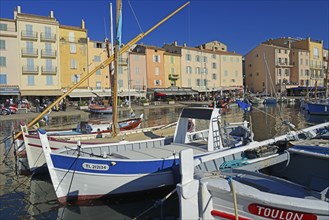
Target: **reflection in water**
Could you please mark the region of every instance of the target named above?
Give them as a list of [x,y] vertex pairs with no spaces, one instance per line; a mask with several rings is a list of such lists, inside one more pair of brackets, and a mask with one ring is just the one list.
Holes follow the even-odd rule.
[[[15,176],[15,165],[12,152],[5,164],[0,162],[0,182],[0,219],[17,219],[21,218],[25,219],[30,217],[50,219],[128,219],[136,217],[144,211],[154,205],[155,202],[164,196],[169,192],[161,191],[140,195],[125,197],[102,201],[91,201],[88,203],[77,205],[60,206],[57,201],[53,187],[48,176],[41,178],[19,176]],[[281,117],[293,123],[298,129],[307,127],[309,123],[320,123],[329,120],[327,116],[311,116],[300,111],[297,106],[284,104],[278,105],[262,105],[254,106],[250,113],[245,113],[238,108],[233,108],[229,110],[225,110],[222,115],[223,123],[228,122],[237,122],[244,120],[251,122],[253,130],[255,134],[255,140],[261,140],[285,133],[289,129],[282,124]],[[136,116],[144,112],[144,120],[141,126],[146,127],[168,124],[176,121],[180,113],[182,108],[166,108],[144,109],[135,111]],[[165,217],[174,219],[179,216],[178,205],[178,200],[175,195],[165,202],[163,207],[158,207],[151,210],[141,217],[141,219],[159,218],[162,212]],[[72,126],[81,120],[98,119],[107,120],[111,120],[111,115],[90,115],[85,118],[81,118],[81,115],[51,118],[49,124],[53,126],[72,124]],[[0,140],[2,140],[14,131],[19,131],[19,120],[14,121],[0,121]],[[3,143],[0,144],[0,151],[1,155],[11,147],[11,139]],[[120,111],[119,120],[129,117],[130,112],[128,111]],[[203,125],[196,129],[203,129]]]

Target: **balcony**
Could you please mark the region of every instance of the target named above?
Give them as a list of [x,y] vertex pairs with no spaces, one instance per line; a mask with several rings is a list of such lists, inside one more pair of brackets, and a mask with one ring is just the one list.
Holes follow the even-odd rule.
[[37,66],[23,66],[22,69],[22,73],[25,74],[29,74],[38,75],[39,71],[39,67]]
[[55,50],[43,50],[45,49],[41,50],[41,57],[44,58],[56,58],[57,54],[57,51]]
[[169,80],[178,80],[180,78],[178,74],[169,74],[169,78],[168,76]]
[[38,39],[38,32],[30,31],[22,31],[21,34],[21,39],[32,40],[33,40],[37,41]]
[[124,65],[128,65],[128,59],[126,58],[119,58],[118,61],[119,65],[123,66]]
[[276,62],[276,66],[279,67],[293,67],[292,63],[280,62]]
[[22,52],[22,56],[27,57],[38,57],[38,49],[32,49],[34,48],[30,49],[24,48],[20,51]]
[[57,73],[57,67],[52,67],[42,66],[41,69],[41,73],[44,75],[56,75]]
[[41,41],[48,42],[56,42],[56,34],[48,33],[44,33],[43,31],[40,35]]

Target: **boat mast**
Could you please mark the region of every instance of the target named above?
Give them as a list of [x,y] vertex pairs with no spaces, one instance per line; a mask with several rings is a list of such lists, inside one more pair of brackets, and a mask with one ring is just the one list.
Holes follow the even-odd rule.
[[327,68],[325,74],[326,74],[325,83],[324,82],[325,88],[325,99],[329,98],[328,89],[328,84],[329,76],[328,78],[329,72],[329,60],[327,63]]
[[122,11],[122,2],[121,0],[117,0],[116,9],[116,34],[117,36],[115,44],[114,55],[114,63],[115,69],[114,67],[113,81],[113,85],[112,110],[112,137],[116,137],[119,132],[118,121],[118,115],[117,110],[118,106],[117,89],[117,76],[119,65],[119,59],[120,53],[119,55],[120,43],[118,37],[119,32],[119,30],[121,24],[118,23],[122,22],[120,19]]
[[[101,63],[78,82],[73,86],[69,89],[61,96],[55,101],[51,104],[41,113],[28,124],[27,127],[28,128],[35,124],[37,122],[44,116],[56,105],[63,99],[84,82],[91,76],[96,73],[97,70],[103,69],[108,65],[114,60],[114,55],[111,55],[110,57]],[[167,16],[147,31],[145,33],[141,33],[138,35],[125,45],[123,46],[119,52],[119,56],[125,52],[135,44],[154,30],[166,21],[185,7],[191,2],[188,2],[183,5]],[[20,130],[13,139],[16,140],[22,133]]]

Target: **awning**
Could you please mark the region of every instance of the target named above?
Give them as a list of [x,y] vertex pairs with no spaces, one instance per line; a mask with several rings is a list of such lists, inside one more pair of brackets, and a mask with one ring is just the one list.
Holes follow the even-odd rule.
[[96,97],[98,96],[90,91],[74,91],[72,92],[68,95],[68,96],[72,98],[81,98],[92,97]]
[[105,89],[107,90],[92,90],[91,92],[94,94],[99,97],[107,97],[111,96],[111,90],[109,89]]
[[172,87],[174,88],[169,88],[157,89],[149,90],[154,92],[155,96],[161,97],[166,96],[171,96],[188,95],[197,95],[198,93],[198,92],[193,90],[190,88],[184,88]]
[[5,85],[0,85],[0,95],[6,95],[19,96],[20,94],[19,87],[17,86],[12,86],[8,85],[4,86]]
[[63,91],[59,90],[21,90],[21,96],[59,96],[63,95]]

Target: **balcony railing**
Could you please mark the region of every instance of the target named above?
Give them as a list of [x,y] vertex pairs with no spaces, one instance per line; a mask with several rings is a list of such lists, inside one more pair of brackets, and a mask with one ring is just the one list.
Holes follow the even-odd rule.
[[21,37],[22,39],[37,40],[38,38],[38,32],[30,31],[22,31],[21,33]]
[[179,75],[177,74],[169,74],[169,80],[178,80],[179,79]]
[[34,57],[38,57],[38,49],[31,49],[23,48],[21,52],[22,52],[22,56]]
[[293,66],[292,63],[288,63],[284,62],[280,61],[282,62],[276,62],[276,66],[280,66],[291,67]]
[[128,59],[126,58],[119,58],[118,61],[119,64],[122,65],[127,65],[128,63]]
[[41,41],[56,42],[56,34],[48,33],[44,33],[44,32],[40,34]]
[[39,72],[39,67],[37,66],[23,66],[22,69],[22,73],[25,74],[32,74],[37,75]]
[[46,58],[56,58],[57,54],[57,51],[55,50],[46,50],[42,49],[41,52],[41,57]]
[[41,69],[41,73],[45,75],[56,75],[57,73],[57,67],[52,67],[42,66]]
[[87,38],[76,38],[64,37],[60,37],[60,41],[72,43],[78,43],[87,44]]

